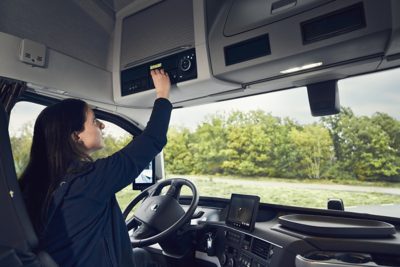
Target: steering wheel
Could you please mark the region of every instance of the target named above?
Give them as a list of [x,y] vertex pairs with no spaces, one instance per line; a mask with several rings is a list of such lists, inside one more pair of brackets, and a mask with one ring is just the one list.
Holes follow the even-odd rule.
[[[199,199],[195,185],[187,179],[181,178],[174,178],[165,180],[155,184],[143,191],[132,200],[124,211],[123,215],[127,225],[128,230],[134,229],[131,238],[131,242],[134,247],[142,247],[157,243],[161,241],[180,228],[186,223],[191,220],[193,214],[197,207]],[[182,186],[186,185],[190,188],[193,196],[189,208],[185,211],[179,203],[179,198]],[[132,218],[126,219],[131,210],[143,199],[144,199],[136,211]],[[161,195],[162,189],[169,185],[170,187],[165,195]]]

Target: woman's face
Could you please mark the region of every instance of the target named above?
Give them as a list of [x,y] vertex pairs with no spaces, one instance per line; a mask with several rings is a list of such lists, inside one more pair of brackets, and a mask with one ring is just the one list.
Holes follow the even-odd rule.
[[104,147],[104,142],[102,136],[102,129],[104,129],[104,124],[98,120],[97,120],[93,111],[89,106],[86,115],[86,120],[84,124],[84,130],[78,134],[79,140],[82,145],[86,151],[85,151],[88,155]]

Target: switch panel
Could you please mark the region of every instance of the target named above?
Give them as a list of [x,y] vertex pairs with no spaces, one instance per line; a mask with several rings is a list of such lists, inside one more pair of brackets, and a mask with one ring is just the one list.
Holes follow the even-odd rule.
[[42,44],[26,39],[23,39],[21,42],[20,51],[19,57],[21,61],[29,64],[34,66],[45,67],[46,61],[46,46]]

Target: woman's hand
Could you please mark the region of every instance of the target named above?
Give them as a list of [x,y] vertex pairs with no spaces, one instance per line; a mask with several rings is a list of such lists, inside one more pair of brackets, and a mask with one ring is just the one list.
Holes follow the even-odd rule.
[[171,85],[169,77],[167,73],[162,69],[153,69],[155,70],[151,70],[151,74],[156,91],[157,97],[158,98],[167,98],[168,100]]

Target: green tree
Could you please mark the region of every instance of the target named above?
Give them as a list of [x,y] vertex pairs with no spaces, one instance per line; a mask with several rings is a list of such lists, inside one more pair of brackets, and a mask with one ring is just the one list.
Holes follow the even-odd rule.
[[275,123],[269,125],[268,135],[271,137],[270,151],[271,155],[271,160],[270,164],[272,165],[270,176],[276,177],[295,178],[299,178],[299,173],[300,167],[298,163],[300,156],[296,149],[296,145],[292,141],[290,136],[290,132],[294,129],[303,129],[300,125],[294,121],[288,118],[281,119],[275,118],[276,119]]
[[378,124],[374,124],[372,120],[367,117],[360,117],[349,121],[349,127],[343,129],[343,136],[346,141],[344,145],[344,150],[349,157],[346,164],[351,165],[356,175],[359,179],[374,178],[378,178],[382,176],[388,177],[398,174],[399,168],[394,152],[390,147],[390,139],[388,135]]
[[109,134],[103,137],[104,143],[104,147],[101,149],[93,153],[91,156],[94,160],[100,158],[104,158],[109,156],[118,151],[128,144],[132,139],[132,138],[133,137],[128,134],[122,136],[117,138]]
[[264,176],[269,175],[274,172],[273,169],[271,154],[272,142],[272,136],[269,134],[274,127],[279,124],[278,120],[270,115],[260,111],[241,112],[237,111],[230,114],[227,121],[227,148],[225,151],[226,159],[223,163],[225,173],[247,176],[255,175],[259,176],[264,175]]
[[29,159],[32,140],[32,123],[27,123],[22,126],[20,130],[20,135],[11,136],[10,139],[13,155],[16,172],[18,177],[21,175],[28,163]]
[[372,123],[375,124],[379,125],[386,133],[389,137],[389,144],[391,149],[395,151],[397,156],[400,156],[400,121],[397,120],[387,114],[379,112],[376,112],[372,117]]
[[226,137],[225,120],[223,115],[218,115],[218,114],[210,117],[204,122],[198,126],[193,136],[193,142],[191,148],[190,146],[193,156],[193,172],[200,174],[219,174],[223,172],[222,164],[226,158],[225,147],[226,149]]
[[164,150],[164,159],[167,173],[180,174],[189,174],[193,172],[194,159],[193,158],[192,152],[190,147],[191,143],[192,135],[188,128],[177,128],[171,127],[168,131],[168,142]]
[[329,134],[328,130],[321,126],[322,125],[314,124],[312,125],[306,125],[303,129],[299,130],[295,128],[291,130],[290,134],[292,141],[296,146],[297,153],[300,157],[300,161],[297,161],[301,168],[298,170],[306,170],[306,175],[310,178],[320,178],[323,176],[324,170],[326,171],[333,157],[333,148],[332,141]]
[[343,149],[342,145],[343,145],[345,141],[343,138],[342,133],[343,127],[347,127],[349,121],[354,117],[354,113],[350,108],[342,107],[340,113],[336,115],[330,116],[321,117],[321,121],[326,128],[328,129],[331,136],[334,148],[335,157],[338,161],[342,161],[344,156],[342,151]]
[[384,114],[378,113],[371,118],[364,116],[356,117],[350,108],[343,108],[341,113],[331,118],[323,120],[330,131],[335,144],[335,150],[338,163],[345,172],[350,172],[359,179],[369,179],[367,178],[379,179],[383,177],[399,176],[399,164],[398,151],[395,147],[398,141],[397,128],[397,124]]

